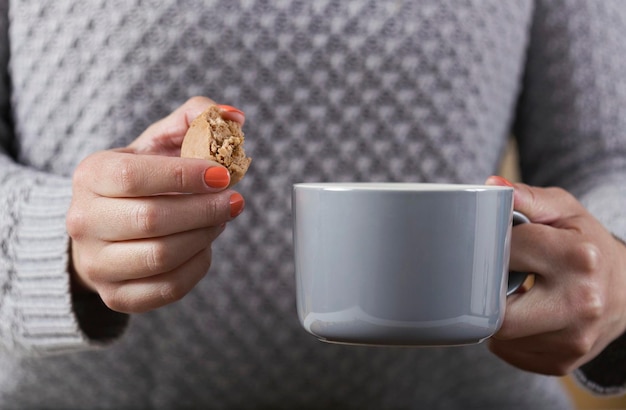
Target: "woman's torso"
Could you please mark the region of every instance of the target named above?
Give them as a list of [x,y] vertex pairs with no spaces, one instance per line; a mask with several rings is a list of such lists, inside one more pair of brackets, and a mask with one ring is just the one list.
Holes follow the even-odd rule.
[[244,180],[236,187],[246,198],[246,210],[214,244],[214,262],[206,278],[184,300],[161,310],[133,317],[126,335],[107,350],[7,363],[15,368],[14,377],[0,389],[7,391],[0,403],[78,407],[90,402],[113,408],[153,407],[314,408],[555,408],[566,403],[556,382],[512,369],[488,353],[484,346],[449,349],[390,349],[337,346],[320,343],[300,329],[295,310],[291,233],[290,184],[303,181],[437,181],[479,183],[496,171],[505,146],[520,85],[532,9],[531,2],[470,1],[450,3],[435,1],[173,1],[119,1],[93,2],[67,1],[13,2],[11,6],[11,72],[14,89],[12,98],[20,161],[40,170],[68,176],[80,160],[94,151],[128,144],[146,127],[195,94],[241,108],[246,114],[246,151],[254,160]]

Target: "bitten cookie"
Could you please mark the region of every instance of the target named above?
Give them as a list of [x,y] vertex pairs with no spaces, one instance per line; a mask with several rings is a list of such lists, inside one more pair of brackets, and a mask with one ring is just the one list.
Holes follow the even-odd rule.
[[207,159],[215,161],[226,167],[230,174],[230,186],[234,185],[243,178],[250,164],[252,159],[246,156],[243,148],[244,134],[239,123],[222,118],[219,106],[213,105],[193,120],[184,138],[181,148],[181,157]]

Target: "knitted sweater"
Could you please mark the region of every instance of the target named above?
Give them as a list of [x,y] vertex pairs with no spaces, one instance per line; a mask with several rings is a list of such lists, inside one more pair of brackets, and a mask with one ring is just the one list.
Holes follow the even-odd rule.
[[[291,183],[306,181],[422,181],[480,183],[497,171],[510,134],[518,138],[524,181],[538,185],[560,185],[573,193],[617,236],[625,239],[626,101],[626,3],[618,1],[556,0],[379,1],[369,0],[221,0],[6,0],[0,2],[0,364],[0,409],[290,408],[559,409],[570,405],[557,379],[524,372],[505,364],[481,345],[451,348],[394,348],[342,346],[320,343],[299,327],[295,308],[290,199]],[[123,146],[193,95],[203,95],[246,111],[246,150],[255,160],[238,189],[246,199],[246,209],[213,244],[213,265],[205,278],[181,301],[148,313],[129,316],[109,311],[95,295],[72,296],[69,289],[68,246],[65,219],[71,196],[71,176],[79,161],[95,151]],[[578,373],[581,380],[598,392],[624,391],[625,349],[618,341]]]

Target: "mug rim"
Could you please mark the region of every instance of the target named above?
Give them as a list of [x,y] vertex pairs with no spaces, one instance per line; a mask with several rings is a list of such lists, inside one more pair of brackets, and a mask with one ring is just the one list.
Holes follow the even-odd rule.
[[500,186],[472,184],[437,183],[423,182],[303,182],[293,184],[294,189],[322,190],[327,191],[400,191],[423,192],[470,192],[493,191],[502,191],[513,190],[513,188],[508,186]]

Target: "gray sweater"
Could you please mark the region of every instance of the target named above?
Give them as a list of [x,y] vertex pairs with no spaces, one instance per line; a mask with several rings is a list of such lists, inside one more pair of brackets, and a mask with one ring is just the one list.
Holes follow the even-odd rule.
[[[538,185],[559,185],[573,192],[617,237],[626,238],[625,186],[626,154],[626,2],[579,0],[470,0],[464,1],[264,0],[93,0],[0,1],[0,409],[342,408],[373,409],[557,409],[570,407],[557,379],[523,372],[500,361],[482,345],[458,348],[379,348],[339,346],[320,343],[300,329],[295,311],[290,202],[291,183],[305,181],[437,181],[478,184],[497,171],[510,134],[518,138],[524,181]],[[246,198],[246,209],[214,244],[213,266],[206,277],[184,300],[152,312],[131,317],[108,310],[95,295],[71,296],[67,269],[69,241],[64,218],[71,198],[71,174],[82,158],[96,151],[125,145],[192,95],[204,95],[246,111],[246,151],[255,159],[245,179],[236,187]],[[626,349],[620,339],[577,374],[582,382],[597,392],[621,392],[625,387]]]

